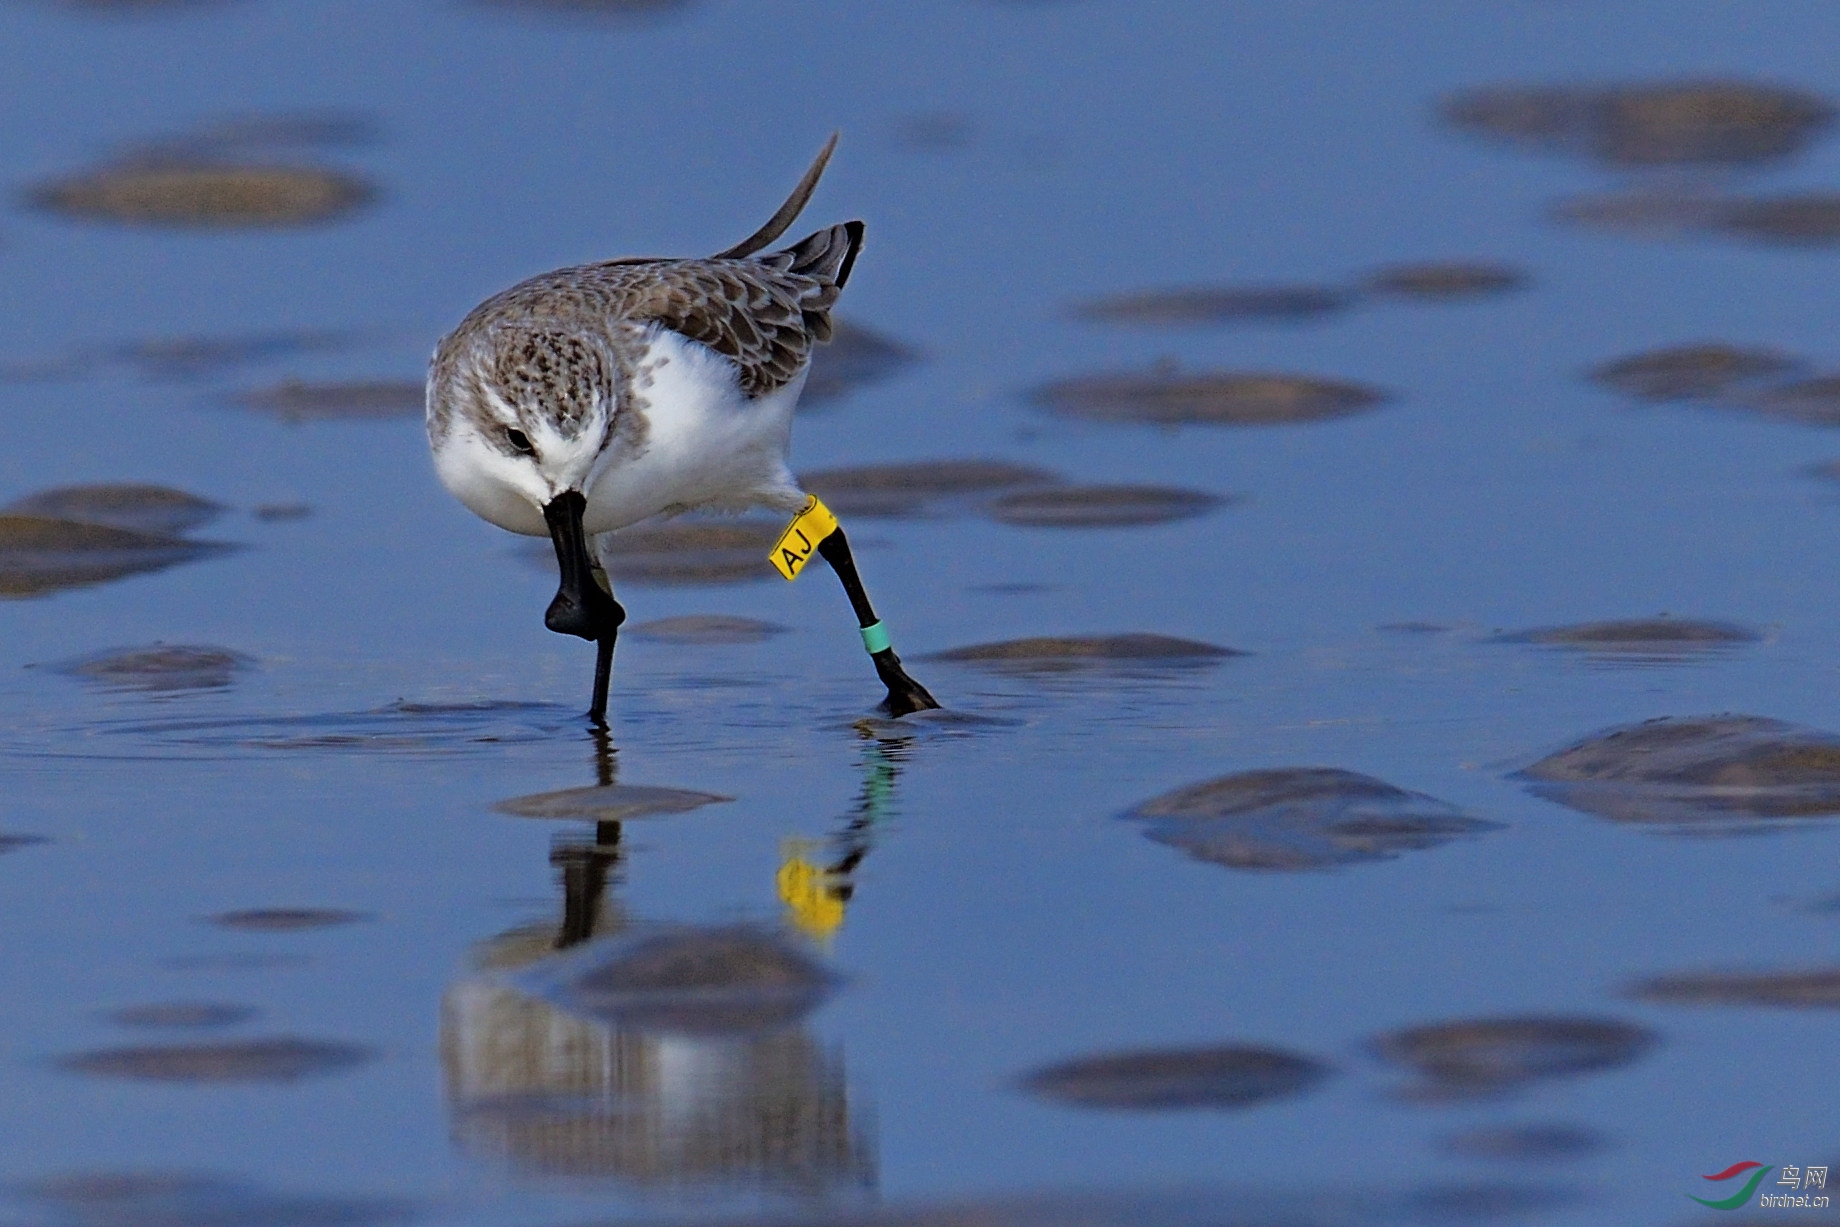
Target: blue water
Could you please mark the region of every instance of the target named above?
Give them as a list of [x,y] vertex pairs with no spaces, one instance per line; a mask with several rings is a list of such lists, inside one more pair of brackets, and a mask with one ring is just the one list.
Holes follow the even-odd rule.
[[[702,4],[640,22],[445,2],[243,3],[110,15],[23,1],[0,8],[0,163],[13,206],[0,216],[0,362],[29,362],[139,338],[353,328],[367,340],[173,384],[109,365],[86,377],[0,385],[0,501],[70,481],[163,481],[238,509],[200,534],[251,548],[147,577],[0,606],[0,831],[52,838],[0,857],[0,1170],[12,1187],[67,1171],[204,1172],[282,1194],[404,1200],[429,1222],[522,1224],[810,1209],[807,1197],[698,1177],[661,1189],[612,1172],[563,1178],[463,1141],[440,1046],[443,997],[471,981],[480,942],[560,915],[549,823],[494,814],[506,797],[596,783],[595,747],[580,719],[592,654],[541,627],[553,581],[437,487],[416,420],[284,424],[231,406],[234,392],[285,378],[417,378],[435,339],[484,295],[534,271],[613,254],[712,252],[755,228],[834,127],[845,137],[806,221],[865,217],[871,241],[840,310],[923,350],[926,360],[798,423],[799,467],[990,455],[1090,480],[1178,485],[1247,500],[1168,527],[1057,532],[956,517],[854,525],[866,579],[916,674],[951,707],[994,720],[905,743],[828,958],[847,983],[802,1029],[844,1081],[866,1173],[818,1201],[910,1204],[1022,1192],[1220,1187],[1398,1197],[1428,1186],[1509,1180],[1575,1195],[1538,1222],[1696,1222],[1700,1176],[1740,1160],[1817,1165],[1833,1154],[1833,1012],[1654,1006],[1618,995],[1632,979],[1681,970],[1831,965],[1836,921],[1805,906],[1840,889],[1832,827],[1748,839],[1686,840],[1612,825],[1533,798],[1504,775],[1590,731],[1650,716],[1737,711],[1837,729],[1840,497],[1800,470],[1840,451],[1822,432],[1707,408],[1630,408],[1581,373],[1628,352],[1703,339],[1777,345],[1831,369],[1834,253],[1611,236],[1547,222],[1553,200],[1630,181],[1601,167],[1490,146],[1437,124],[1436,99],[1475,84],[1743,77],[1840,97],[1839,17],[1816,4],[1448,4]],[[794,632],[750,647],[621,643],[612,726],[619,781],[730,794],[735,802],[629,824],[611,898],[638,922],[779,924],[783,842],[837,838],[883,753],[851,726],[879,697],[834,584],[822,575],[722,588],[622,588],[634,619],[713,611],[775,620]],[[223,116],[335,109],[376,119],[377,143],[307,155],[375,179],[381,202],[349,220],[297,231],[190,233],[76,222],[26,210],[25,187]],[[1190,861],[1116,816],[1152,794],[1231,771],[1338,766],[1442,799],[1507,829],[1334,873],[1254,875]],[[1408,1104],[1366,1041],[1399,1026],[1509,1013],[1605,1016],[1652,1026],[1662,1043],[1637,1064],[1466,1106]],[[1048,418],[1025,399],[1035,383],[1172,359],[1187,369],[1282,369],[1376,384],[1395,398],[1372,413],[1315,426],[1159,429]],[[1073,322],[1077,300],[1173,283],[1348,283],[1389,262],[1458,257],[1507,261],[1531,276],[1526,292],[1443,306],[1375,301],[1316,324],[1159,331]],[[1105,1050],[1200,1043],[1280,1044],[1337,1067],[1316,1093],[1234,1112],[1095,1113],[1029,1099],[1013,1083],[1039,1065]],[[228,1036],[289,1034],[366,1044],[376,1057],[355,1071],[280,1086],[179,1086],[81,1077],[55,1061],[92,1048],[193,1038],[126,1031],[100,1016],[124,1005],[200,998],[262,1011]],[[1001,636],[1119,631],[1184,635],[1253,653],[1195,673],[1028,681],[913,658]],[[1480,642],[1496,630],[1666,612],[1758,626],[1765,641],[1701,663],[1615,670],[1562,651]],[[32,664],[156,641],[218,644],[261,661],[227,691],[165,696],[103,692]],[[1575,1162],[1515,1166],[1450,1156],[1439,1140],[1478,1124],[1586,1125],[1613,1145]],[[356,908],[374,922],[290,935],[220,931],[200,918],[261,905]],[[1731,181],[1738,191],[1816,189],[1840,183],[1840,139]],[[963,147],[918,151],[899,138],[912,115],[964,115]],[[298,955],[305,963],[189,970],[175,958]],[[0,1223],[83,1216],[14,1195]],[[540,705],[402,718],[392,703]],[[249,509],[298,500],[310,518],[263,523]]]

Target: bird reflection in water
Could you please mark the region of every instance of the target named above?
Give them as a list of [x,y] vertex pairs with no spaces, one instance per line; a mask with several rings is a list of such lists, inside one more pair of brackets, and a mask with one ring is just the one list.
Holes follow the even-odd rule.
[[892,819],[895,785],[912,740],[864,730],[861,755],[862,783],[853,806],[840,829],[826,842],[801,839],[784,840],[776,884],[790,924],[821,944],[827,944],[844,922],[846,910],[855,893],[855,871],[872,848],[876,830]]
[[[830,1201],[872,1190],[878,1176],[872,1114],[850,1099],[842,1052],[802,1024],[836,983],[798,941],[752,926],[685,927],[650,925],[632,919],[617,901],[627,854],[619,821],[602,820],[553,841],[549,857],[564,890],[560,921],[517,927],[475,946],[470,972],[450,987],[443,1001],[439,1046],[454,1137],[463,1150],[528,1175],[612,1179],[644,1190],[756,1192]],[[603,732],[596,735],[599,786],[614,785],[614,753]]]

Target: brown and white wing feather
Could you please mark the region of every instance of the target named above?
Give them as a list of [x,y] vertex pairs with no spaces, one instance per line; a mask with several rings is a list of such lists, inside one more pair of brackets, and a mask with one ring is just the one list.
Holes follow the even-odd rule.
[[480,304],[443,343],[436,366],[449,362],[446,352],[509,321],[564,332],[613,330],[624,324],[657,324],[710,347],[737,364],[741,389],[749,398],[768,394],[790,383],[802,372],[814,345],[831,339],[831,312],[863,242],[863,223],[852,221],[828,227],[784,250],[744,259],[626,259],[557,270],[523,282]]
[[653,322],[707,346],[736,363],[743,392],[751,398],[776,391],[799,376],[815,344],[831,339],[831,312],[862,245],[863,224],[852,221],[820,230],[793,247],[751,259],[699,259],[599,265],[576,271],[605,316],[637,322]]

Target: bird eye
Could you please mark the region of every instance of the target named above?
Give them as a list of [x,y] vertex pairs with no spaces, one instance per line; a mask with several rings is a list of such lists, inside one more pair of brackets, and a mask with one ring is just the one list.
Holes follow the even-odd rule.
[[512,447],[521,453],[528,455],[534,455],[534,448],[526,434],[517,428],[508,428],[505,433],[505,437]]

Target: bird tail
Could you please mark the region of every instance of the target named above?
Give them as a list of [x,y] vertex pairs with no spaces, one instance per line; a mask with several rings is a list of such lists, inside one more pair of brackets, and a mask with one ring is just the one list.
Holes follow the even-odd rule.
[[777,239],[788,229],[807,204],[825,169],[839,139],[839,134],[834,132],[788,198],[768,221],[760,229],[736,245],[715,254],[714,259],[741,259],[758,252]]
[[825,342],[831,339],[833,329],[830,312],[850,274],[864,241],[864,223],[853,220],[819,230],[792,247],[758,257],[758,261],[778,271],[794,274],[806,280],[807,286],[799,296],[798,303],[807,329],[816,340]]
[[846,283],[863,245],[865,229],[863,221],[853,220],[819,230],[795,245],[764,258],[787,271],[841,289]]

